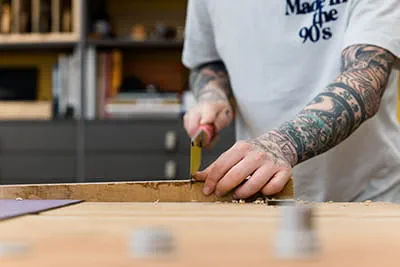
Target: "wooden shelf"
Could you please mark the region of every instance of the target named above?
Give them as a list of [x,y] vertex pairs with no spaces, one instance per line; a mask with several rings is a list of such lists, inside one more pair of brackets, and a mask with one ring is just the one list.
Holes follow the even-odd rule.
[[0,101],[0,120],[50,120],[52,115],[52,103],[48,101]]
[[71,48],[78,43],[79,37],[75,34],[68,33],[62,34],[55,34],[51,33],[49,34],[14,34],[0,35],[0,49],[46,49],[57,48],[55,49],[64,48]]
[[169,40],[161,41],[157,40],[137,41],[129,39],[111,39],[109,40],[91,40],[90,39],[89,44],[97,47],[98,48],[174,48],[181,49],[183,46],[183,41],[175,40]]

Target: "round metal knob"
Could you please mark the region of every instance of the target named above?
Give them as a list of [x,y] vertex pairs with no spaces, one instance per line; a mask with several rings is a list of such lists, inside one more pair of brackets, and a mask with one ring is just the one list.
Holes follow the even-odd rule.
[[168,151],[174,151],[176,149],[177,143],[177,137],[176,132],[172,131],[168,131],[165,135],[165,149]]
[[165,177],[168,179],[173,180],[171,179],[176,179],[177,173],[177,166],[176,162],[171,160],[172,161],[167,161],[165,165]]

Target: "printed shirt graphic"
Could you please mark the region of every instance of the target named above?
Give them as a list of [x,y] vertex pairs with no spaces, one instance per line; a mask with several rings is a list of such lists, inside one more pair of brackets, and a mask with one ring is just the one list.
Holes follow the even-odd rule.
[[308,15],[312,16],[312,24],[303,26],[299,31],[298,35],[303,41],[303,43],[310,42],[317,42],[321,40],[328,40],[332,38],[332,30],[330,25],[339,19],[340,14],[336,6],[345,4],[349,1],[345,0],[317,0],[313,1],[291,0],[286,0],[286,16],[295,16]]
[[[214,60],[222,60],[227,67],[236,100],[238,113],[235,123],[237,140],[243,140],[257,137],[293,118],[316,96],[340,75],[342,59],[341,55],[344,48],[360,43],[380,46],[400,57],[400,0],[250,0],[189,0],[183,56],[183,62],[189,69]],[[396,114],[398,70],[393,70],[378,114],[358,129],[352,136],[330,151],[294,167],[294,176],[296,198],[315,201],[359,201],[368,199],[400,202],[400,129]]]

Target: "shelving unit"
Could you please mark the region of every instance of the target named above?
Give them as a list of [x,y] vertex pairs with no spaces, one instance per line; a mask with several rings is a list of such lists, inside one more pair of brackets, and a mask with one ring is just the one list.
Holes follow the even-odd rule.
[[[99,87],[97,82],[98,64],[101,55],[108,52],[118,51],[122,54],[121,78],[138,77],[146,84],[158,84],[164,92],[181,94],[187,87],[188,72],[181,63],[181,56],[183,41],[179,39],[164,39],[135,40],[130,37],[132,25],[139,23],[148,26],[160,22],[176,26],[183,26],[186,13],[186,0],[112,0],[72,0],[74,19],[72,33],[24,34],[0,34],[0,66],[39,66],[38,86],[42,88],[52,88],[52,69],[59,60],[59,55],[77,54],[78,66],[80,74],[77,80],[80,108],[76,116],[69,118],[54,118],[50,116],[35,116],[33,111],[21,119],[16,116],[0,116],[0,184],[78,182],[155,179],[186,179],[189,171],[189,145],[188,138],[183,128],[180,113],[175,116],[139,116],[126,119],[100,118],[96,112],[89,112],[90,105],[97,102]],[[107,38],[93,38],[93,22],[104,16],[105,10],[113,27],[114,36]],[[209,162],[234,142],[233,127],[225,131],[223,140],[216,149],[205,155],[205,162]],[[53,109],[52,96],[53,92],[48,90],[37,98],[44,111]],[[31,102],[32,107],[37,102]]]
[[[54,120],[51,115],[52,107],[52,94],[51,89],[45,93],[37,93],[37,99],[30,101],[2,101],[0,109],[2,113],[0,117],[0,183],[47,183],[70,182],[84,176],[84,144],[79,136],[84,136],[83,127],[84,118],[78,115],[76,120]],[[0,67],[9,67],[18,68],[27,66],[38,68],[38,77],[37,86],[41,91],[44,87],[52,89],[51,70],[56,62],[59,54],[68,54],[75,52],[82,56],[80,60],[79,69],[84,70],[85,39],[86,33],[85,23],[86,1],[76,0],[71,0],[73,21],[71,21],[73,31],[66,33],[55,32],[43,33],[12,33],[0,35]],[[84,76],[77,84],[79,91],[83,94]],[[18,112],[24,112],[23,116],[18,116]],[[36,112],[41,109],[41,116]]]
[[171,48],[182,49],[183,47],[183,41],[171,40],[173,41],[151,41],[153,40],[145,41],[136,41],[128,39],[118,39],[116,40],[89,40],[88,44],[98,49],[107,48],[107,49],[114,48],[154,48],[158,49],[167,48]]

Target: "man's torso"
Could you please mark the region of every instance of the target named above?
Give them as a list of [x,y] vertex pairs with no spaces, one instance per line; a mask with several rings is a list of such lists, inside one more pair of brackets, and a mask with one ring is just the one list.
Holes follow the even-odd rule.
[[[345,33],[351,12],[352,1],[338,0],[300,0],[273,1],[257,0],[247,1],[239,0],[207,1],[214,32],[216,47],[220,56],[227,66],[238,107],[239,114],[236,122],[238,139],[246,139],[256,137],[278,126],[283,122],[292,118],[313,98],[340,74],[341,60]],[[349,201],[370,199],[400,201],[399,187],[400,173],[399,163],[400,157],[400,130],[396,119],[397,91],[397,70],[392,75],[378,114],[366,123],[348,139],[330,151],[295,167],[294,173],[295,189],[298,198],[315,201]]]

